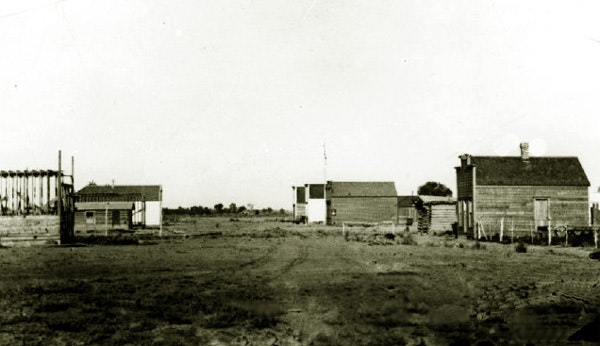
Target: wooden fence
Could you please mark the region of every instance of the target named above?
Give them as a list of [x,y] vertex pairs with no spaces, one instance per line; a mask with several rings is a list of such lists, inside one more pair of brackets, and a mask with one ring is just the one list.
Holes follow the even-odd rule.
[[502,218],[498,221],[478,220],[474,236],[477,239],[482,239],[498,241],[504,243],[509,242],[524,241],[530,243],[553,245],[562,244],[566,246],[580,246],[589,245],[598,248],[598,234],[600,227],[596,226],[590,227],[574,226],[570,226],[566,224],[557,224],[553,225],[550,222],[548,226],[540,227],[536,227],[533,222],[527,223],[515,223],[511,220],[506,220]]

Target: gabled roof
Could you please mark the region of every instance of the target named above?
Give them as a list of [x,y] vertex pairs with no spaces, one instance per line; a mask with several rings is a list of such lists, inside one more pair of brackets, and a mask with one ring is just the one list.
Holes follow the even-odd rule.
[[97,198],[99,200],[124,201],[159,201],[161,197],[161,185],[102,185],[90,184],[76,192],[82,201],[86,201],[89,199]]
[[134,203],[128,202],[76,202],[75,204],[76,210],[80,211],[89,210],[130,210],[135,209]]
[[476,181],[478,185],[531,186],[590,186],[589,181],[577,157],[531,157],[527,160],[523,160],[521,157],[495,156],[471,156],[471,164],[476,165]]
[[394,182],[335,182],[331,182],[331,193],[332,197],[397,197],[396,189]]

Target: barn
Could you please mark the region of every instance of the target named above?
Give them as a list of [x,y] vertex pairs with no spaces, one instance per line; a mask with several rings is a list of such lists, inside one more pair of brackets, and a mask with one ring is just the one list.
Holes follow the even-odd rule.
[[75,233],[100,231],[117,230],[129,230],[132,225],[132,217],[135,206],[134,202],[77,202],[75,205],[76,209],[75,214]]
[[346,182],[328,181],[326,188],[327,224],[332,225],[336,225],[346,222],[380,222],[387,221],[396,222],[398,210],[398,198],[394,182]]
[[529,157],[528,143],[520,143],[521,156],[473,156],[466,154],[460,156],[460,166],[456,167],[457,187],[457,215],[459,228],[469,236],[476,236],[478,230],[489,236],[502,232],[527,232],[546,229],[558,226],[581,227],[589,226],[588,190],[590,183],[577,157]]
[[98,185],[92,182],[77,192],[76,197],[77,202],[132,202],[135,206],[132,218],[132,225],[146,227],[160,227],[162,223],[162,189],[161,185]]

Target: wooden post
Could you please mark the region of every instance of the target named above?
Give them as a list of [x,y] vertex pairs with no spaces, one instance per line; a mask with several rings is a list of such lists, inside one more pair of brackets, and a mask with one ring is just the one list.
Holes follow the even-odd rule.
[[104,202],[106,203],[105,208],[105,235],[107,238],[108,234],[108,202]]
[[533,224],[530,220],[530,232],[531,244],[533,244]]
[[50,202],[50,199],[51,183],[50,171],[47,171],[47,175],[46,184],[47,182],[46,189],[46,197],[47,209],[49,213],[51,208]]
[[548,245],[550,246],[552,241],[552,237],[551,224],[551,219],[548,219]]
[[514,219],[511,219],[511,243],[513,243],[514,237]]
[[568,231],[569,231],[568,227],[565,227],[565,234],[566,232],[565,241],[565,246],[568,246],[568,233],[569,235]]
[[594,239],[595,247],[597,250],[598,246],[598,236],[597,231],[599,230],[595,229],[594,230]]
[[66,230],[64,226],[63,218],[62,193],[62,154],[59,149],[58,156],[58,171],[56,179],[56,184],[57,212],[59,219],[60,241],[62,245],[67,241],[66,236]]
[[504,218],[501,218],[500,223],[500,232],[499,239],[501,243],[503,239],[504,222]]
[[163,210],[162,209],[162,185],[160,185],[159,188],[159,225],[159,237],[162,237],[163,228],[162,219]]

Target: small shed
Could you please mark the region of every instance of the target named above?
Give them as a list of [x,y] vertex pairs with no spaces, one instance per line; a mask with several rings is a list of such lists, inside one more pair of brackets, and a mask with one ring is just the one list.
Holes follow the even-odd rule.
[[419,231],[424,232],[429,232],[434,234],[443,233],[448,231],[452,231],[452,224],[456,222],[456,202],[452,197],[440,196],[420,195],[418,204],[419,214]]
[[86,231],[128,230],[132,227],[132,215],[136,205],[132,202],[77,202],[75,205],[76,210],[75,215],[75,233],[80,233]]
[[397,225],[406,227],[412,231],[416,227],[417,223],[418,215],[418,211],[416,207],[419,197],[412,195],[407,195],[403,196],[398,196],[398,200]]

